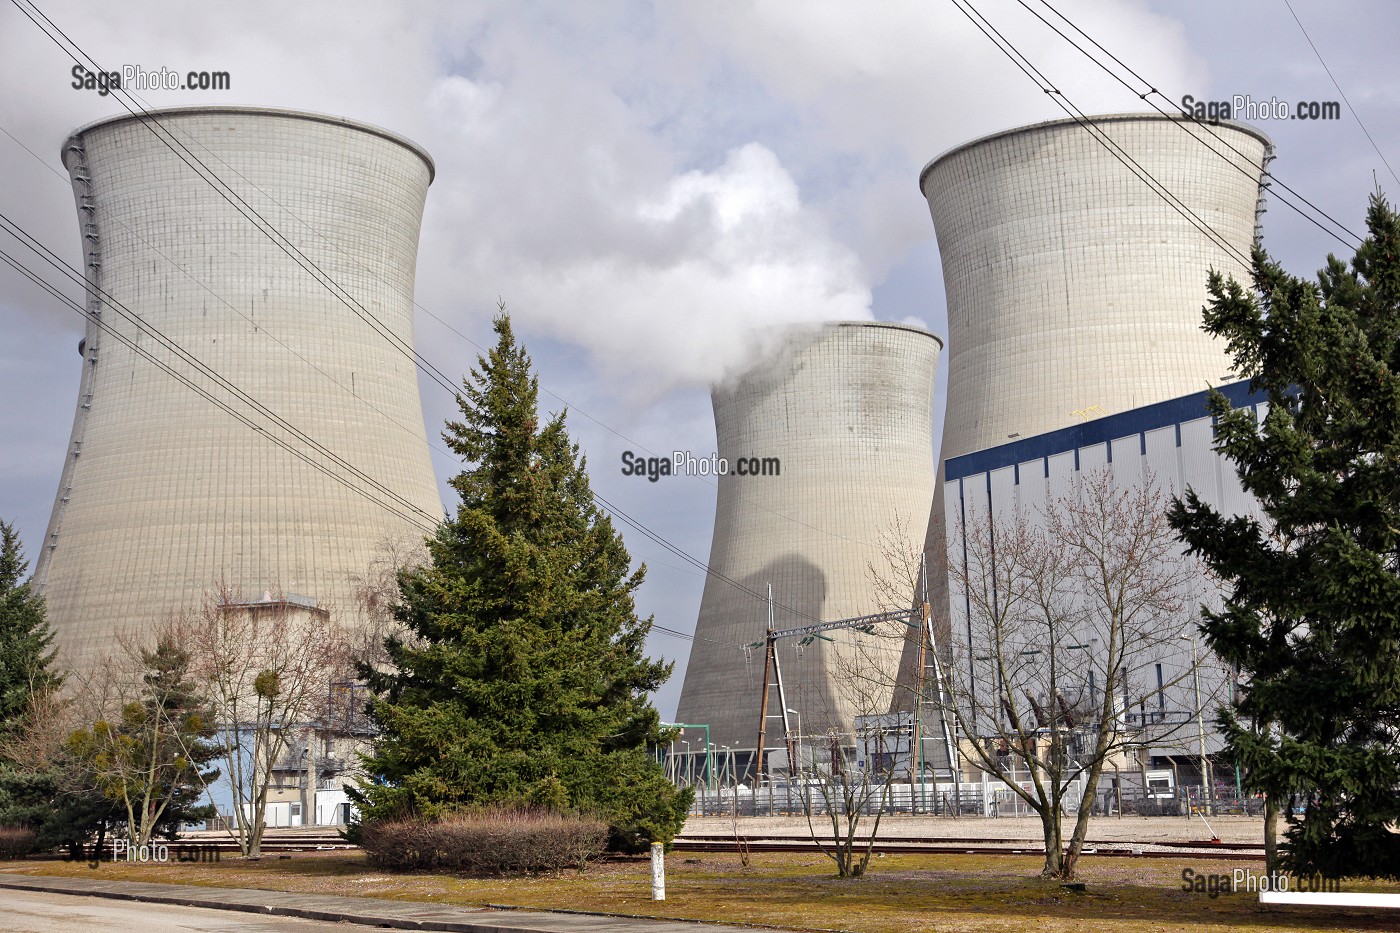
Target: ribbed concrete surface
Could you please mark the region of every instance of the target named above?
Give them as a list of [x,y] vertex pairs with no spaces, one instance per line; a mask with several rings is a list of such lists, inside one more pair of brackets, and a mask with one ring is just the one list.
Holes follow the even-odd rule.
[[[1213,268],[1243,280],[1247,270],[1235,253],[1248,258],[1253,242],[1267,137],[1238,123],[1203,127],[1176,119],[1136,114],[1089,118],[1102,133],[1181,202],[1175,206],[1157,194],[1082,126],[1068,119],[1021,128],[965,144],[931,162],[919,179],[935,225],[944,274],[949,320],[948,402],[941,456],[944,460],[1003,443],[1013,434],[1029,437],[1091,418],[1189,394],[1224,381],[1230,365],[1223,345],[1200,330],[1208,270]],[[1187,216],[1194,216],[1219,234],[1219,241],[1197,230]]]
[[[433,167],[421,149],[384,131],[335,118],[285,111],[227,108],[189,108],[99,122],[80,129],[64,144],[92,295],[74,430],[45,544],[35,567],[62,648],[79,667],[113,652],[116,632],[141,629],[194,604],[218,581],[249,597],[268,590],[312,597],[340,614],[354,609],[353,576],[364,575],[382,540],[416,537],[442,513],[429,459],[414,364],[364,320],[353,304],[404,345],[412,345],[412,299],[420,218]],[[99,288],[207,367],[287,421],[295,431],[276,425],[231,389],[95,298]],[[100,320],[255,422],[257,430],[239,422],[95,325]],[[328,477],[350,475],[296,433],[303,433],[386,488],[350,478],[354,491]],[[277,243],[229,202],[240,198],[284,238]],[[298,251],[336,285],[345,302],[288,255]],[[310,464],[275,446],[270,437],[283,438],[310,457]],[[213,173],[233,191],[221,192],[200,175]]]
[[[905,552],[918,553],[934,479],[931,428],[935,370],[942,341],[922,329],[883,323],[841,323],[794,331],[784,353],[712,392],[719,454],[725,459],[778,457],[782,467],[778,476],[726,476],[719,480],[710,565],[716,573],[745,586],[747,593],[714,574],[707,579],[678,710],[681,722],[709,724],[713,743],[748,749],[756,745],[763,666],[762,649],[747,657],[740,646],[764,639],[768,608],[763,595],[772,584],[777,629],[874,613],[892,607],[871,576],[871,565],[882,565],[881,536],[897,535]],[[889,643],[851,632],[831,632],[834,642],[817,641],[801,649],[793,638],[779,643],[789,706],[799,712],[802,732],[819,737],[830,728],[850,734],[856,714],[883,712],[888,705],[898,656]],[[858,638],[872,665],[858,685],[841,671]],[[765,746],[782,747],[781,728],[772,720]]]

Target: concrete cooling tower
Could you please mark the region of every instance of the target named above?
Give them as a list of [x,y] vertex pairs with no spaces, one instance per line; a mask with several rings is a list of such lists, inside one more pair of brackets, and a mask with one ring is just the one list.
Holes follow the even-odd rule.
[[[1077,121],[1060,120],[1004,131],[962,145],[929,162],[919,178],[937,233],[947,300],[949,344],[947,408],[940,458],[940,482],[929,525],[928,553],[944,554],[943,461],[1234,381],[1224,344],[1200,330],[1211,268],[1245,281],[1249,272],[1239,258],[1250,255],[1262,206],[1262,176],[1273,150],[1267,136],[1243,124],[1225,122],[1203,126],[1182,118],[1153,114],[1092,116],[1087,120],[1118,146],[1119,157]],[[1176,199],[1171,203],[1128,167],[1133,161]],[[948,604],[935,593],[935,614]]]
[[[941,457],[947,459],[1102,416],[1196,392],[1227,381],[1230,363],[1223,344],[1201,331],[1207,272],[1213,269],[1244,279],[1248,271],[1234,253],[1248,257],[1255,239],[1263,169],[1271,154],[1268,137],[1239,123],[1200,126],[1184,119],[1130,113],[1089,119],[1182,204],[1174,207],[1074,120],[1049,122],[999,133],[965,144],[930,162],[919,178],[937,233],[947,299],[949,336],[948,401]],[[1218,239],[1198,230],[1184,214],[1193,214],[1218,234]]]
[[[768,618],[767,589],[771,584],[776,629],[870,614],[891,608],[869,571],[882,563],[881,540],[897,536],[899,550],[918,553],[934,479],[931,416],[940,339],[925,331],[904,325],[851,322],[793,331],[782,353],[712,392],[719,456],[730,464],[776,462],[781,471],[759,476],[730,473],[719,479],[710,566],[678,709],[681,722],[709,725],[713,743],[752,750],[758,733],[764,654],[761,648],[746,654],[741,646],[763,640]],[[778,642],[788,705],[796,714],[793,725],[808,736],[821,736],[829,727],[849,735],[856,715],[885,711],[899,652],[865,634],[835,630],[803,648],[793,639]],[[865,639],[860,649],[874,657],[871,682],[881,694],[876,707],[856,701],[842,682],[841,656],[850,657],[852,639]],[[765,747],[782,747],[782,732],[771,720]]]
[[[385,542],[417,539],[443,515],[428,455],[414,362],[390,342],[411,348],[413,290],[421,215],[434,164],[423,149],[386,131],[334,117],[252,108],[199,107],[102,120],[74,131],[61,152],[74,189],[89,289],[83,370],[70,446],[36,574],[67,661],[81,668],[113,652],[118,633],[140,631],[198,603],[216,583],[248,598],[266,591],[310,599],[344,616],[355,609],[354,577],[364,576]],[[137,352],[149,353],[238,415],[227,412]],[[270,235],[246,215],[255,212],[275,231]]]

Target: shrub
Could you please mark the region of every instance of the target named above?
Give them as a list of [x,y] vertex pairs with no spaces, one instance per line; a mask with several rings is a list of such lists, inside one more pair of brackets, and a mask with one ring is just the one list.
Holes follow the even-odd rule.
[[23,857],[33,851],[35,847],[36,837],[35,831],[28,828],[12,826],[0,826],[0,859],[11,859]]
[[410,818],[364,822],[360,830],[360,841],[373,864],[380,868],[457,871],[494,874],[581,867],[604,852],[608,835],[608,823],[594,818],[545,810],[512,808],[492,808],[459,813],[432,820]]

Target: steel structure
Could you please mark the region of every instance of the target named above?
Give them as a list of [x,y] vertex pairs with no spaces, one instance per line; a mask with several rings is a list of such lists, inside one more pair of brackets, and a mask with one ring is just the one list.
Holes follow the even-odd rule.
[[76,130],[61,148],[72,181],[87,277],[89,324],[79,349],[84,360],[72,437],[36,575],[66,659],[80,669],[112,654],[120,631],[139,633],[199,601],[217,583],[237,593],[298,593],[343,616],[355,609],[355,586],[385,542],[418,537],[443,513],[429,459],[411,346],[413,293],[419,226],[434,163],[421,148],[387,131],[335,117],[280,110],[198,106],[102,120]]

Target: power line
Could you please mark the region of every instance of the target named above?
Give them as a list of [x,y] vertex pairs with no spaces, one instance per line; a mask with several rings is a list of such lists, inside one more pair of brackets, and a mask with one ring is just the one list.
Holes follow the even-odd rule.
[[1200,232],[1248,269],[1252,261],[1160,182],[1080,110],[1018,49],[972,6],[970,0],[950,0],[953,4],[1005,55],[1082,128],[1133,174],[1145,183],[1177,213]]
[[[282,233],[233,188],[221,179],[140,103],[135,108],[128,102],[137,100],[125,89],[113,88],[113,97],[179,159],[211,186],[220,197],[252,223],[260,232],[375,332],[412,361],[424,373],[455,395],[457,389],[454,383],[398,336]],[[11,1],[77,64],[102,72],[103,68],[29,0],[29,7],[72,46],[72,51],[50,33],[16,0]]]
[[[1082,54],[1160,114],[1169,118],[1185,132],[1238,171],[1252,177],[1250,172],[1203,139],[1187,129],[1186,122],[1190,122],[1215,139],[1236,155],[1249,161],[1249,156],[1216,131],[1209,122],[1184,113],[1149,81],[1090,36],[1084,30],[1045,0],[1040,0],[1043,5],[1072,29],[1144,85],[1146,90],[1140,91],[1111,69],[1092,53],[1077,43],[1023,0],[1016,0],[1019,4]],[[1360,238],[1344,225],[1276,176],[1265,166],[1260,167],[1262,177],[1290,194],[1353,239],[1349,242],[1311,216],[1277,191],[1273,192],[1275,198],[1327,234],[1352,249],[1359,244]],[[1149,99],[1154,95],[1162,98],[1172,109],[1171,113]]]
[[182,347],[166,334],[99,287],[93,284],[1,211],[0,227],[41,258],[75,283],[83,285],[91,295],[129,321],[141,332],[150,335],[182,361],[283,430],[350,473],[404,507],[435,522],[435,518],[401,495],[368,475],[271,410]]
[[145,348],[81,306],[6,251],[0,248],[0,259],[23,276],[132,351],[199,395],[236,420],[295,457],[353,492],[415,524],[426,533],[431,533],[436,526],[419,524],[418,516],[403,512],[348,480],[341,474],[308,456],[305,452],[282,438],[270,432],[242,412],[237,411],[186,375],[153,355]]
[[[398,420],[374,404],[368,397],[357,393],[344,383],[282,340],[262,322],[258,322],[165,253],[157,246],[119,217],[109,218],[149,250],[224,307],[238,316],[254,328],[254,332],[270,340],[293,357],[311,368],[341,390],[350,398],[374,412],[389,423],[403,430],[416,440],[419,435],[417,429]],[[67,184],[71,181],[66,174],[61,173],[1,125],[0,131],[38,161],[42,166]],[[434,443],[430,438],[424,438],[431,448],[451,457],[450,452]]]
[[[342,474],[311,458],[282,438],[268,431],[244,413],[236,410],[185,374],[155,356],[148,350],[104,321],[99,313],[91,313],[9,253],[0,248],[0,260],[102,331],[242,424],[352,491],[416,525],[427,535],[436,530],[437,524],[426,525],[419,523],[419,516],[432,517],[415,508],[416,515],[408,514],[350,482]],[[99,300],[182,358],[188,357],[160,331],[100,289],[96,289],[77,279],[75,270],[58,260],[45,255],[46,248],[1,212],[0,227],[61,272],[98,294]],[[684,552],[595,494],[602,513],[615,515],[674,552],[723,580],[753,593]],[[196,368],[226,386],[232,385],[195,360]],[[697,637],[652,624],[665,633],[693,640]],[[704,641],[742,649],[738,643],[726,643],[700,637]],[[288,425],[282,425],[305,442],[311,440]],[[351,471],[361,479],[374,482],[351,466]],[[271,414],[254,402],[254,408],[265,414]]]
[[1290,0],[1283,0],[1305,38],[1339,94],[1347,105],[1368,140],[1394,179],[1400,184],[1400,179],[1378,146],[1323,58],[1291,4]]
[[[286,253],[289,246],[303,256],[297,247],[239,195],[184,143],[175,138],[175,129],[161,122],[148,107],[143,99],[124,88],[117,87],[112,92],[128,112],[142,121],[145,127],[230,203]],[[458,391],[456,384],[407,343],[399,338],[346,290],[342,289],[310,259],[306,257],[306,263],[298,263],[338,298],[397,349],[408,357],[415,365],[454,397]],[[72,46],[71,50],[66,48],[21,6],[18,0],[11,0],[20,10],[76,63],[82,65],[77,55],[81,55],[95,71],[103,71],[96,61],[30,0],[26,0],[30,8]],[[182,134],[269,201],[335,250],[345,255],[335,243],[325,238],[315,226],[307,223],[288,207],[261,189],[203,145],[197,138]],[[767,507],[760,503],[750,502],[754,507],[790,522],[828,536],[870,548],[872,543],[856,540]],[[633,440],[584,410],[570,405],[569,401],[546,387],[542,387],[546,393],[611,433],[649,453],[659,456],[655,451]],[[414,300],[412,305],[486,354],[487,349]],[[252,218],[230,199],[230,195],[252,212]],[[189,159],[174,149],[173,143],[178,144]],[[696,478],[710,486],[717,485],[703,477]],[[741,493],[739,498],[749,501]]]
[[[419,369],[456,397],[458,388],[449,379],[412,347],[395,334],[343,287],[339,286],[328,274],[207,165],[166,126],[128,91],[118,88],[113,90],[117,101],[185,164],[210,185],[221,198],[241,214],[288,256],[382,337],[389,341],[390,345],[411,359]],[[33,14],[16,0],[11,0],[17,8],[76,63],[100,72],[104,69],[30,0],[26,0]],[[594,498],[610,512],[621,515],[628,524],[683,558],[751,596],[766,601],[766,597],[713,570],[709,566],[674,546],[639,522],[624,514],[594,494]],[[65,47],[35,16],[39,17],[72,47]],[[799,617],[813,618],[790,607],[781,607]],[[300,434],[308,443],[316,444],[308,435]],[[478,344],[458,332],[462,337],[482,349]],[[272,202],[282,207],[275,199],[268,197]],[[442,320],[423,309],[438,321]],[[598,420],[599,425],[612,430]],[[550,391],[563,402],[568,402]],[[178,349],[172,340],[170,345]],[[135,102],[135,109],[129,101]],[[626,437],[614,431],[620,437]]]

